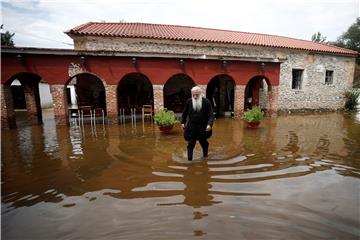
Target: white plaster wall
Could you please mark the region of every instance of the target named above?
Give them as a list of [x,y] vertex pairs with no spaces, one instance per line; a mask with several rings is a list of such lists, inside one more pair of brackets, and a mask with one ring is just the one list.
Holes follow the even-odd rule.
[[75,89],[74,85],[70,85],[70,84],[66,87],[70,89],[71,103],[71,105],[76,106],[77,104]]
[[48,83],[44,83],[40,82],[39,85],[39,92],[40,98],[41,108],[53,108],[53,102],[52,97],[50,92],[50,88]]

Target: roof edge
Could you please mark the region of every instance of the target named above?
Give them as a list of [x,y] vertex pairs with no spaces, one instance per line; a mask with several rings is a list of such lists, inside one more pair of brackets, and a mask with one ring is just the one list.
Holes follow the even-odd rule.
[[97,22],[93,22],[89,21],[90,22],[87,22],[83,24],[77,26],[73,28],[69,29],[63,32],[66,34],[70,33],[74,33],[75,30],[79,31],[80,30],[85,27],[92,24],[96,23]]
[[259,56],[247,57],[224,56],[220,55],[188,54],[168,54],[164,53],[142,52],[121,52],[117,51],[91,50],[81,50],[67,49],[45,48],[23,47],[2,47],[2,53],[19,54],[37,54],[60,55],[81,56],[85,56],[124,57],[164,58],[188,59],[207,60],[218,60],[237,61],[260,62],[264,62],[281,63],[287,60],[287,58],[257,57]]
[[[236,43],[231,41],[213,41],[205,40],[183,39],[182,41],[199,42],[214,43],[222,43],[251,46],[270,47],[282,49],[293,49],[323,53],[326,53],[338,55],[348,55],[357,57],[360,53],[356,51],[349,49],[340,47],[330,44],[315,42],[308,40],[289,37],[285,36],[268,34],[249,32],[230,30],[211,28],[190,26],[169,24],[146,23],[140,22],[87,22],[87,23],[77,26],[65,32],[67,35],[78,36],[88,36],[111,37],[120,37],[113,34],[85,33],[81,33],[77,32],[88,26],[92,24],[142,24],[154,26],[167,26],[182,27],[196,29],[202,29],[220,31],[225,32],[229,32],[250,34],[254,34],[262,36],[266,36],[277,37],[310,43],[318,45],[323,46],[331,47],[343,52],[330,51],[322,50],[313,50],[305,48],[297,47],[286,47],[257,44]],[[176,40],[181,41],[173,37],[158,37],[140,36],[134,35],[136,36],[122,36],[128,38],[136,38],[168,40]]]

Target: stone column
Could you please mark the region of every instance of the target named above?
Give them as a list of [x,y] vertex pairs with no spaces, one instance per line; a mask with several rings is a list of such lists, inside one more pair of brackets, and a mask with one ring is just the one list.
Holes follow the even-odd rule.
[[10,85],[7,85],[1,84],[1,128],[4,129],[12,128],[16,128],[16,121],[14,109],[12,96],[11,89]]
[[154,103],[154,111],[155,113],[164,108],[164,100],[163,91],[164,85],[153,85],[153,89]]
[[50,90],[53,100],[54,109],[54,113],[56,125],[69,125],[67,103],[66,86],[64,85],[51,84],[50,86]]
[[26,105],[28,122],[32,125],[36,125],[42,122],[41,112],[40,99],[39,94],[38,83],[34,84],[22,84],[26,103]]
[[117,85],[105,85],[106,97],[106,107],[108,124],[118,124],[119,121],[118,116],[117,97]]
[[241,118],[244,112],[244,103],[245,85],[235,85],[234,108],[234,117],[237,118]]
[[278,105],[278,94],[279,94],[278,90],[279,86],[271,86],[271,91],[269,91],[268,96],[269,96],[268,99],[267,110],[268,108],[268,116],[275,116],[277,115]]

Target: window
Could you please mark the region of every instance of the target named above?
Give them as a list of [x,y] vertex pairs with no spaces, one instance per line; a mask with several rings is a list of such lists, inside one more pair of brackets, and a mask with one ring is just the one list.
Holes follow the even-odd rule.
[[303,70],[301,69],[293,69],[292,72],[292,89],[301,89],[302,78]]
[[333,71],[329,70],[326,70],[325,79],[325,84],[333,84]]

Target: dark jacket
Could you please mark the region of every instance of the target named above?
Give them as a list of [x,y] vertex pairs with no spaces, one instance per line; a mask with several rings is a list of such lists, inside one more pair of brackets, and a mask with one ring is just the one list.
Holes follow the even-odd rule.
[[186,101],[184,110],[182,114],[182,119],[181,123],[186,125],[184,133],[184,137],[187,142],[191,139],[195,139],[208,138],[212,135],[212,131],[206,132],[207,125],[213,126],[213,120],[214,122],[213,111],[209,100],[205,98],[202,98],[202,108],[198,113],[193,109],[192,100],[191,98]]

